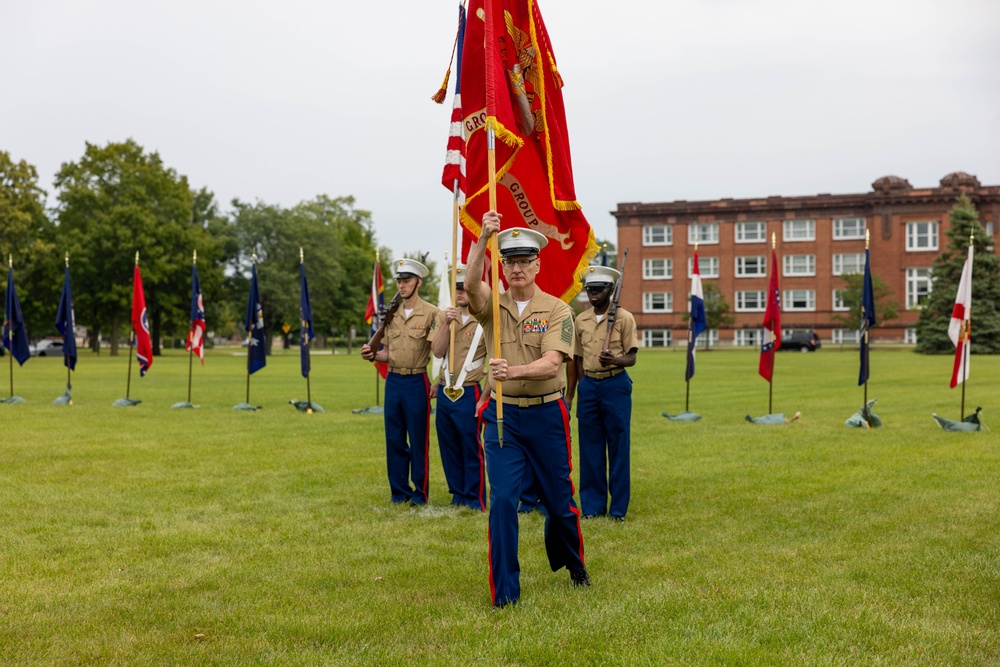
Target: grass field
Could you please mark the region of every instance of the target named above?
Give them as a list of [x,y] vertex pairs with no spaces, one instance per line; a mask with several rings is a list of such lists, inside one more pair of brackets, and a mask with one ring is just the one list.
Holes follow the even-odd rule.
[[[15,392],[29,403],[0,406],[0,665],[85,665],[1000,665],[1000,439],[995,431],[950,434],[937,428],[929,413],[958,418],[960,391],[947,389],[951,358],[919,356],[907,350],[875,350],[869,392],[886,428],[868,431],[844,428],[843,421],[861,406],[856,352],[827,349],[815,354],[778,355],[773,410],[803,417],[787,427],[750,425],[743,416],[767,413],[767,384],[756,375],[757,356],[750,349],[701,353],[690,406],[705,417],[698,423],[669,423],[660,413],[684,410],[683,351],[642,350],[634,373],[632,502],[625,525],[597,519],[583,523],[592,588],[571,589],[568,573],[548,571],[538,513],[521,519],[522,601],[513,608],[490,610],[485,514],[450,508],[433,440],[430,505],[419,509],[390,505],[381,417],[350,414],[375,402],[374,372],[356,356],[314,356],[312,395],[327,412],[306,416],[287,403],[306,396],[296,353],[278,354],[251,381],[251,401],[260,412],[232,412],[246,396],[245,358],[219,349],[194,369],[194,410],[170,410],[187,396],[187,355],[157,357],[147,378],[132,377],[131,397],[144,401],[135,408],[110,407],[125,391],[127,357],[82,356],[74,378],[73,407],[50,405],[65,387],[61,359],[34,359],[14,370]],[[973,357],[966,409],[982,405],[985,425],[1000,423],[1000,357]],[[8,357],[2,358],[0,388],[8,396]]]

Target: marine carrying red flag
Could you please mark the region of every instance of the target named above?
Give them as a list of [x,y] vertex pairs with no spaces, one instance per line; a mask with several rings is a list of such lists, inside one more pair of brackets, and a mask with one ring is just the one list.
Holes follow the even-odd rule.
[[[535,0],[470,0],[461,67],[461,87],[464,130],[467,142],[466,201],[461,212],[462,224],[478,237],[482,215],[489,209],[486,128],[488,123],[496,134],[497,209],[503,216],[502,228],[529,227],[550,238],[541,255],[544,267],[536,281],[544,291],[568,301],[580,291],[580,278],[598,249],[592,230],[576,199],[560,77],[544,23]],[[486,42],[487,11],[492,19],[493,39]],[[487,80],[493,81],[493,89],[487,90]]]

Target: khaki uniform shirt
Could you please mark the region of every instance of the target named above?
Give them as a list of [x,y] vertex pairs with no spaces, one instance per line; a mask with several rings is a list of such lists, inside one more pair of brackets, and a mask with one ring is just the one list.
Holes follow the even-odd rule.
[[384,339],[389,351],[389,364],[390,368],[425,369],[430,359],[432,334],[435,329],[436,320],[439,310],[434,306],[418,297],[410,316],[406,318],[403,304],[401,305],[387,328]]
[[[505,358],[510,366],[528,364],[541,358],[545,351],[555,350],[569,357],[573,351],[573,315],[569,305],[556,298],[537,289],[521,315],[518,315],[518,307],[509,291],[500,296],[500,331],[501,351],[498,355],[493,348],[494,336],[493,331],[492,304],[488,303],[476,317],[483,326],[489,358]],[[549,380],[512,380],[503,382],[503,392],[505,396],[541,396],[564,390],[566,382],[565,371],[561,368],[556,377]]]
[[[462,324],[460,312],[456,321],[455,342],[454,349],[449,349],[448,356],[449,363],[454,359],[452,382],[456,380],[461,373],[462,365],[467,358],[478,323],[475,317],[470,317],[466,323]],[[474,369],[468,371],[464,379],[464,384],[480,382],[484,375],[486,351],[485,336],[485,331],[479,341],[477,350],[472,359],[474,361],[481,359],[485,362]],[[443,310],[438,313],[436,325],[438,329],[448,326],[446,315]],[[445,372],[449,365],[442,363],[439,378],[442,385],[446,384]]]
[[[574,355],[582,357],[584,371],[610,371],[615,367],[603,367],[598,359],[607,334],[607,323],[606,314],[598,323],[594,309],[590,308],[577,315],[575,326],[576,330]],[[611,336],[609,347],[613,356],[619,357],[639,347],[635,320],[631,313],[619,307]]]

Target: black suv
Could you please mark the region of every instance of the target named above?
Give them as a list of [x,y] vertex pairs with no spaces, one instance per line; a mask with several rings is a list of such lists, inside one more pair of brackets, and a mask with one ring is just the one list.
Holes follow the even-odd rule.
[[778,351],[787,350],[798,350],[804,352],[818,350],[821,346],[821,341],[817,334],[813,331],[795,331],[790,334],[782,337],[781,344]]

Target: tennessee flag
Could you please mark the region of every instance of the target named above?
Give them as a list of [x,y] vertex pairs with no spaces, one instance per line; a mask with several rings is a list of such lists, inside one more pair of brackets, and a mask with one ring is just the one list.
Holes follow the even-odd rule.
[[140,376],[144,376],[148,371],[152,363],[152,348],[146,304],[140,269],[137,262],[134,268],[134,281],[132,315],[132,324],[136,337],[136,354],[140,369]]
[[489,209],[487,147],[487,124],[495,131],[496,143],[497,211],[503,215],[502,228],[527,227],[546,235],[550,243],[540,252],[544,268],[536,280],[541,289],[568,302],[580,291],[582,274],[598,250],[592,230],[576,199],[563,101],[561,90],[563,84],[542,17],[534,0],[470,0],[461,63],[460,83],[464,133],[467,141],[467,198],[460,215],[463,225],[478,237],[481,232],[481,216]]
[[969,378],[969,371],[971,308],[971,282],[973,266],[974,248],[970,243],[967,258],[960,277],[959,286],[948,330],[948,335],[956,347],[955,359],[949,388],[953,388]]
[[772,248],[771,272],[766,297],[766,307],[763,322],[761,353],[758,367],[759,374],[769,382],[771,382],[774,362],[774,356],[781,343],[780,304],[780,293],[777,273],[778,269],[776,253]]

